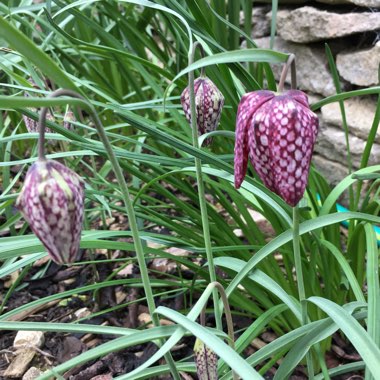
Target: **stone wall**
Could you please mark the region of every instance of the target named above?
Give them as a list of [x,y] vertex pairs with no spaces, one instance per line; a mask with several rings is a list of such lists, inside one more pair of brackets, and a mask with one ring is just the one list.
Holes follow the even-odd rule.
[[[277,34],[274,45],[275,50],[296,54],[298,88],[308,93],[310,102],[313,103],[325,97],[336,94],[335,86],[329,68],[325,52],[326,42],[333,53],[340,79],[342,90],[346,91],[379,85],[378,74],[380,62],[380,0],[323,0],[316,2],[298,0],[280,1],[277,17]],[[320,130],[313,162],[323,174],[333,186],[348,174],[347,151],[339,103],[333,103],[323,107],[320,111]],[[344,102],[348,126],[350,134],[349,141],[351,148],[354,169],[359,167],[368,134],[372,126],[377,102],[377,95],[349,99]],[[252,19],[253,25],[252,37],[259,47],[269,48],[271,11],[270,5],[255,2]],[[380,131],[378,131],[369,164],[380,164]],[[274,64],[273,69],[277,80],[279,79],[281,67]]]

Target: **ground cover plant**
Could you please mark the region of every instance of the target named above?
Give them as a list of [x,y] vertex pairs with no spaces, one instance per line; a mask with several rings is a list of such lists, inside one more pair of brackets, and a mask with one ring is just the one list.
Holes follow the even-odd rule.
[[[379,165],[367,166],[380,118],[380,100],[358,171],[352,173],[333,188],[309,162],[317,133],[316,111],[327,103],[340,102],[345,133],[344,99],[380,93],[380,86],[342,93],[331,51],[325,48],[338,93],[309,106],[304,94],[296,90],[296,56],[257,48],[250,36],[252,3],[247,1],[90,1],[29,1],[0,3],[1,77],[1,137],[0,256],[1,300],[0,313],[1,371],[19,356],[11,350],[15,331],[44,331],[45,345],[26,347],[34,352],[30,364],[40,369],[38,379],[63,378],[79,379],[106,378],[129,379],[159,378],[250,379],[299,377],[321,379],[357,374],[376,380],[380,373],[378,242],[374,226],[379,225]],[[277,85],[272,70],[274,63],[292,71],[292,90],[284,93],[284,79]],[[332,347],[336,342],[352,351],[340,360],[332,360]],[[347,212],[337,212],[336,205],[342,195],[347,193]],[[275,34],[276,1],[272,2],[272,41]],[[246,16],[243,30],[239,26],[240,11]],[[347,164],[350,168],[350,151],[347,145]],[[262,339],[264,333],[271,335],[266,344]],[[279,156],[287,162],[285,171]]]

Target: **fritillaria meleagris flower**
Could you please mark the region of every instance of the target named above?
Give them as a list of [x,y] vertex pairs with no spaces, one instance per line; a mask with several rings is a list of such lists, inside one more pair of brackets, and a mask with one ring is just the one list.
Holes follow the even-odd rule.
[[63,121],[63,127],[68,130],[71,130],[73,124],[71,123],[76,121],[76,119],[74,113],[70,110],[69,110],[65,113]]
[[[35,133],[39,132],[38,121],[34,120],[26,115],[23,115],[23,119],[26,127],[29,133]],[[63,124],[64,128],[71,130],[72,126],[71,121],[75,121],[75,117],[71,111],[68,111],[65,116]],[[47,120],[52,122],[56,121],[53,115],[49,110],[46,117]],[[31,78],[27,81],[36,89],[41,89]],[[39,108],[32,107],[28,109],[33,112],[39,112]],[[45,132],[49,133],[53,132],[49,127],[45,127]],[[31,96],[29,92],[24,92],[24,97],[29,97]],[[54,142],[54,140],[49,140],[49,142]]]
[[35,162],[27,172],[24,185],[16,202],[16,206],[21,212],[34,232],[46,248],[52,260],[59,264],[68,263],[75,261],[79,248],[84,209],[84,184],[81,178],[74,172],[57,161],[43,159]]
[[[39,130],[38,125],[38,121],[34,120],[31,118],[25,115],[23,115],[23,119],[26,127],[29,133],[37,133]],[[29,77],[28,82],[36,89],[40,89],[40,88],[31,77],[30,79]],[[49,111],[47,114],[47,119],[50,121],[54,121],[54,117]],[[33,107],[28,109],[33,112],[37,112],[40,110],[37,108]],[[30,97],[31,96],[29,92],[24,92],[24,96],[26,97]],[[51,131],[47,126],[45,129],[46,132],[51,133]]]
[[194,350],[194,356],[198,377],[199,380],[218,380],[217,367],[217,358],[216,354],[201,341],[197,338],[195,343]]
[[311,158],[318,131],[318,117],[310,110],[307,96],[302,91],[294,90],[287,91],[279,95],[269,91],[262,90],[245,94],[241,100],[238,108],[236,130],[235,155],[235,187],[239,188],[245,176],[249,157],[255,170],[267,188],[276,193],[290,205],[295,206],[303,196],[307,184]]
[[[205,76],[202,76],[194,80],[194,87],[197,122],[198,135],[200,136],[208,132],[216,130],[220,119],[222,110],[224,103],[224,96],[210,79]],[[187,120],[190,124],[191,122],[189,87],[186,87],[181,96],[181,103]],[[212,140],[211,138],[207,138],[204,143],[206,146],[210,144]]]

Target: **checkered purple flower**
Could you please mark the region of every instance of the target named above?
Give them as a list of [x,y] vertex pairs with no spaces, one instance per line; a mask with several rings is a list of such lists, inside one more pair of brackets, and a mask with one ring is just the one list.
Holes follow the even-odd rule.
[[70,263],[74,262],[78,253],[84,212],[84,184],[81,178],[74,172],[57,161],[43,159],[35,162],[27,172],[24,185],[16,202],[16,206],[24,216],[31,228],[46,248],[52,260],[59,264]]
[[216,354],[199,339],[197,338],[195,343],[194,350],[194,357],[197,371],[198,379],[201,380],[218,380],[217,366],[217,362],[218,362]]
[[[219,123],[224,102],[224,96],[210,79],[204,76],[202,76],[194,81],[194,87],[198,135],[200,136],[208,132],[215,131]],[[187,120],[191,124],[190,100],[189,87],[186,87],[181,96],[181,103]],[[207,138],[204,143],[206,146],[210,144],[212,140],[211,138]]]
[[[35,120],[23,114],[23,119],[28,132],[31,133],[35,133],[39,132],[38,121]],[[68,111],[65,115],[63,125],[64,128],[68,130],[72,130],[73,126],[72,122],[75,121],[75,117],[72,111]],[[47,121],[56,122],[55,118],[50,110],[49,110],[46,117]],[[34,82],[32,78],[29,78],[28,81],[36,90],[41,88]],[[39,108],[31,107],[29,109],[30,111],[38,113],[40,110]],[[49,127],[45,127],[45,133],[51,133],[53,132]],[[31,96],[29,92],[24,92],[24,97],[29,97]],[[50,143],[53,143],[57,140],[49,140]]]
[[303,92],[296,90],[290,90],[276,96],[273,92],[263,90],[245,94],[241,100],[238,108],[236,128],[235,157],[235,187],[239,188],[246,174],[248,159],[249,157],[255,170],[267,188],[276,193],[290,205],[295,206],[303,196],[307,184],[311,158],[318,131],[318,118],[310,109],[307,96]]

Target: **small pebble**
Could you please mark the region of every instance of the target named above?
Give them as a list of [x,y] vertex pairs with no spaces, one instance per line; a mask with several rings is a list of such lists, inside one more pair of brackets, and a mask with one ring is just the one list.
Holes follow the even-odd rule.
[[13,346],[16,348],[20,348],[28,345],[40,348],[43,346],[45,340],[44,339],[44,333],[40,331],[18,331],[14,340]]
[[74,313],[77,319],[85,318],[86,317],[91,314],[91,311],[86,307],[79,309]]
[[35,380],[38,376],[42,374],[42,371],[35,367],[32,367],[23,375],[22,380]]

